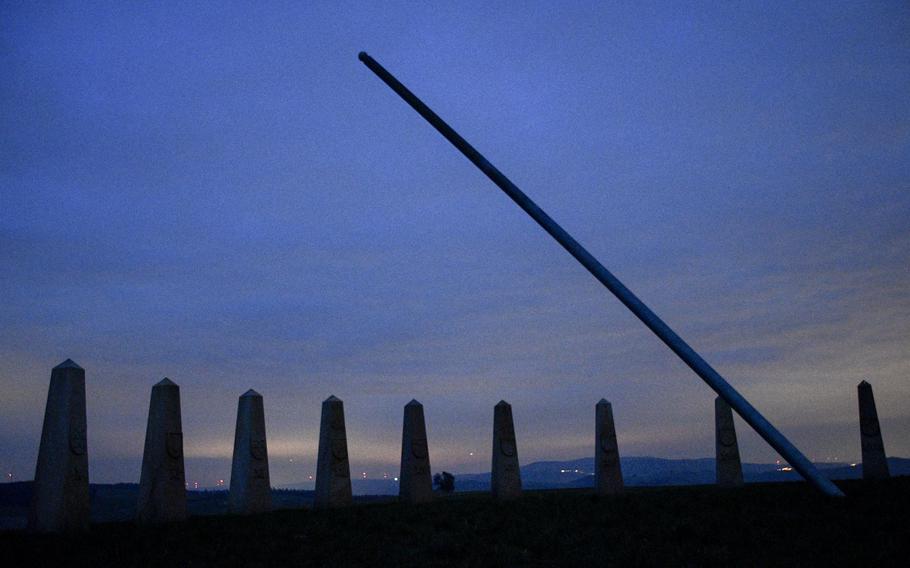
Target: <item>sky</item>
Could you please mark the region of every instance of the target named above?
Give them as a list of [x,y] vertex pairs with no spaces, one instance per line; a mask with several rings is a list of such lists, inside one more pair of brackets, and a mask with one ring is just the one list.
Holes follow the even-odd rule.
[[[674,458],[713,456],[713,392],[527,216],[356,59],[366,50],[426,102],[618,276],[806,454],[815,461],[859,461],[856,383],[872,383],[888,455],[910,454],[910,5],[897,2],[706,3],[166,3],[160,4],[3,2],[0,15],[0,471],[18,481],[33,477],[51,367],[70,357],[86,369],[90,478],[94,482],[138,481],[151,386],[166,375],[181,386],[187,480],[207,487],[229,477],[237,398],[250,387],[264,395],[272,484],[299,483],[314,474],[321,400],[333,394],[344,400],[352,471],[372,477],[397,474],[403,406],[414,397],[424,403],[432,468],[460,473],[489,471],[493,407],[502,398],[512,404],[521,462],[593,456],[594,405],[602,397],[612,401],[621,454]],[[737,417],[743,461],[772,463],[778,455]]]

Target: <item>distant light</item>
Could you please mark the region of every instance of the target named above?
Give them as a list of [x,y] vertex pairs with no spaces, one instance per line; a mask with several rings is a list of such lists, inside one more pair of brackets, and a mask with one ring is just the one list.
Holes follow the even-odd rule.
[[850,466],[852,467],[856,467],[857,465],[857,463],[851,463]]
[[398,477],[394,477],[393,480],[397,482],[398,481],[399,481]]
[[309,480],[313,480],[313,476],[311,475],[309,475],[308,478]]
[[469,452],[469,456],[473,456],[474,454],[474,452]]

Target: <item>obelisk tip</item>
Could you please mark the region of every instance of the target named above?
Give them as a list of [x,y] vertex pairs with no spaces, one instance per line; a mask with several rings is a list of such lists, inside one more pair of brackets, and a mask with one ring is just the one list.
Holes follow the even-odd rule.
[[68,358],[63,362],[53,368],[56,369],[62,369],[66,368],[83,369],[71,359]]

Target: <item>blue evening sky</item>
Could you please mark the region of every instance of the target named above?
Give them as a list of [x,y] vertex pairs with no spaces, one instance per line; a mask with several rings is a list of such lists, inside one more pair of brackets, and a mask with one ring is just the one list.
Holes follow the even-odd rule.
[[[224,3],[3,2],[0,18],[0,468],[21,480],[33,476],[50,368],[70,356],[86,369],[92,482],[138,480],[150,387],[165,375],[181,385],[188,479],[208,486],[229,475],[237,397],[251,387],[264,394],[274,484],[302,481],[314,471],[320,401],[334,393],[345,401],[352,468],[373,476],[397,472],[403,405],[413,397],[424,402],[433,468],[465,473],[489,469],[493,405],[502,398],[512,402],[522,462],[593,455],[594,403],[604,396],[613,403],[622,454],[696,458],[713,455],[713,392],[468,162],[356,59],[360,49],[372,54],[517,183],[711,362],[813,460],[857,460],[860,454],[855,386],[863,378],[873,383],[888,454],[910,454],[910,4],[891,2]],[[773,461],[778,456],[738,420],[744,461]]]

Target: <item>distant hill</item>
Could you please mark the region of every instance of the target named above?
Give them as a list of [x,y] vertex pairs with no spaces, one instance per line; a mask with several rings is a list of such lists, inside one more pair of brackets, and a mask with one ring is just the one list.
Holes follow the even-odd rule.
[[[713,484],[715,480],[715,460],[711,458],[687,459],[671,459],[632,456],[621,459],[624,482],[630,486],[665,486]],[[523,486],[528,489],[547,489],[593,487],[594,458],[582,458],[577,460],[535,462],[521,467]],[[784,470],[777,464],[743,463],[745,482],[797,481],[802,479],[798,472]],[[391,479],[353,479],[352,483],[354,495],[398,495],[398,483]],[[862,464],[822,462],[815,464],[830,479],[856,479],[862,476]],[[490,487],[490,473],[455,474],[456,491],[487,491]],[[891,475],[910,475],[910,459],[900,458],[888,458]],[[312,487],[311,482],[284,486],[289,489]]]
[[[629,456],[621,459],[624,482],[630,486],[660,486],[713,484],[715,480],[715,460],[711,458],[689,459],[670,459]],[[594,458],[583,458],[575,460],[534,462],[521,468],[523,486],[529,489],[548,489],[578,487],[593,487]],[[745,482],[797,481],[803,479],[796,471],[786,470],[775,464],[743,463]],[[862,477],[862,464],[852,465],[848,463],[816,463],[823,474],[832,479],[856,479]],[[490,473],[456,475],[456,491],[479,491],[490,490]],[[889,468],[893,476],[910,475],[910,458],[888,458]]]

